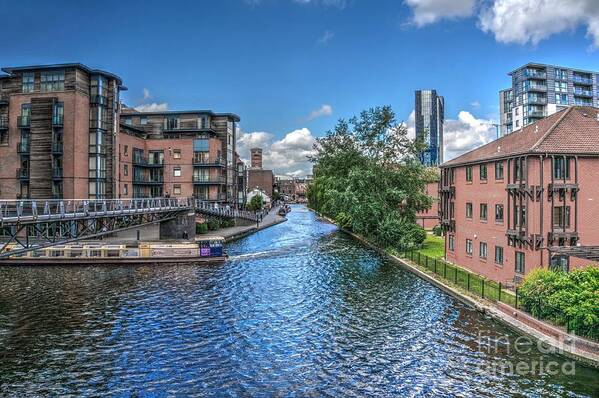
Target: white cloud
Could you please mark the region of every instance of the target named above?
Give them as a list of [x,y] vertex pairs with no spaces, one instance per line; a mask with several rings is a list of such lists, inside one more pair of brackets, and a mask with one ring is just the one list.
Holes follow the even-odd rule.
[[242,159],[249,159],[251,148],[258,147],[262,148],[263,152],[263,167],[266,169],[271,169],[277,174],[295,176],[304,176],[311,173],[312,166],[307,157],[313,154],[313,146],[315,139],[308,128],[301,128],[288,133],[281,139],[277,140],[272,134],[265,132],[254,132],[248,133],[238,130],[237,151]]
[[442,19],[449,19],[463,17],[467,17],[473,15],[476,0],[405,0],[405,3],[413,9],[413,14],[412,22],[419,27],[436,22]]
[[487,143],[493,140],[496,136],[496,129],[493,124],[494,120],[479,119],[466,111],[461,111],[458,115],[458,119],[446,119],[444,125],[444,161],[450,160],[462,154]]
[[481,106],[480,102],[476,100],[477,101],[470,102],[470,106],[474,109],[479,109]]
[[404,124],[407,128],[407,134],[408,138],[413,139],[415,139],[415,110],[412,110],[406,123],[405,121]]
[[319,117],[326,116],[331,116],[333,112],[333,110],[332,106],[327,104],[323,104],[320,108],[312,111],[309,115],[307,119],[312,120]]
[[599,47],[599,1],[594,0],[494,0],[482,10],[479,16],[479,24],[483,31],[493,33],[497,41],[505,43],[536,44],[554,34],[566,31],[574,31],[580,24],[587,27],[587,35],[594,43],[594,47]]
[[335,35],[334,32],[332,32],[328,30],[327,30],[323,33],[324,34],[317,39],[317,44],[320,45],[325,45],[330,41],[332,40]]
[[135,107],[136,110],[140,112],[160,112],[167,111],[168,109],[168,104],[166,103],[150,103],[146,104],[142,104]]
[[149,89],[145,88],[143,88],[143,99],[146,100],[151,98],[151,95]]

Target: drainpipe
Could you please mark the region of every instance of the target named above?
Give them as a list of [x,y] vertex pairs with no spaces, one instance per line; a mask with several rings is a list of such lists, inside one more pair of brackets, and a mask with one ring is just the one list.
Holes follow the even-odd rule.
[[[544,208],[543,194],[544,188],[544,155],[540,155],[539,159],[540,161],[540,188],[541,190],[539,200],[540,222],[540,234],[542,240],[543,238],[543,228],[544,216],[543,212]],[[544,265],[543,262],[543,256],[541,253],[541,263],[540,265],[542,269]]]

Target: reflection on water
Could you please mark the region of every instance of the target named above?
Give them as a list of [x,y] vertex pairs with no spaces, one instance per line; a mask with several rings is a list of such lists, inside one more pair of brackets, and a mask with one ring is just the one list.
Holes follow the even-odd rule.
[[[417,277],[384,260],[298,205],[294,207],[288,221],[229,245],[230,261],[218,266],[60,267],[0,268],[0,395],[113,395],[280,396],[512,396],[518,392],[527,396],[593,396],[599,389],[598,372],[576,364],[575,376],[491,372],[493,364],[529,363],[540,360],[562,366],[568,361],[533,350],[523,355],[497,338],[507,335],[512,342],[517,335],[459,303]],[[480,345],[479,335],[490,336],[493,350]]]

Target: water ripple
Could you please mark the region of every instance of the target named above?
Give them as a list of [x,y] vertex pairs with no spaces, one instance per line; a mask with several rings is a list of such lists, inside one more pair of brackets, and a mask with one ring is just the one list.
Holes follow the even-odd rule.
[[[539,360],[541,353],[518,354],[507,344],[490,353],[479,341],[479,332],[501,342],[500,336],[516,337],[506,329],[461,304],[415,276],[386,261],[301,207],[294,207],[289,221],[248,237],[229,246],[230,261],[217,266],[62,267],[0,268],[0,396],[196,396],[217,397],[242,396],[361,397],[514,396],[593,396],[599,389],[597,372],[578,365],[575,377],[566,376],[495,374],[486,370],[492,364]],[[563,359],[547,357],[563,365]]]

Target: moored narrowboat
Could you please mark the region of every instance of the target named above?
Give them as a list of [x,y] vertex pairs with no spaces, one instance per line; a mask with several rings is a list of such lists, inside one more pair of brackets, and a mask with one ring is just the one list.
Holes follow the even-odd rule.
[[[0,258],[0,265],[82,265],[125,264],[208,264],[225,262],[227,256],[223,248],[225,238],[219,237],[213,237],[199,240],[194,243],[186,242],[169,243],[159,242],[141,242],[132,244],[126,243],[83,242],[54,246],[16,253],[7,257]],[[22,250],[22,246],[18,244],[11,244],[4,249],[3,253]]]

